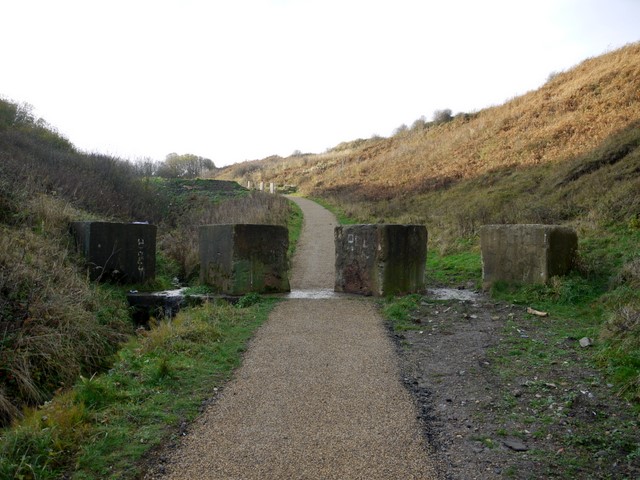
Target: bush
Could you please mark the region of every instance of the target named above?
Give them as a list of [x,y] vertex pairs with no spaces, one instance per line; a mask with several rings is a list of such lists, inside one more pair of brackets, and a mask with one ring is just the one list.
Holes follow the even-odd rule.
[[442,110],[435,110],[433,114],[433,121],[438,124],[443,123],[450,122],[453,118],[451,109],[444,109]]
[[426,118],[423,116],[419,117],[421,118],[415,120],[411,126],[411,130],[413,131],[417,131],[424,130],[427,126]]
[[262,298],[258,293],[254,292],[250,292],[240,298],[236,305],[239,308],[247,308],[256,304],[260,303]]
[[636,402],[640,402],[640,306],[633,304],[622,306],[615,310],[610,316],[603,328],[600,337],[605,343],[605,348],[601,351],[599,358],[602,364],[608,369],[611,376],[619,386],[619,393],[629,397]]
[[614,280],[614,284],[619,286],[624,285],[628,286],[630,288],[640,289],[640,256],[638,256],[623,265]]
[[402,124],[396,128],[393,132],[393,135],[398,135],[404,133],[408,131],[408,128],[406,124]]
[[42,119],[35,119],[29,107],[21,106],[0,99],[0,178],[6,182],[11,194],[18,196],[45,193],[63,197],[78,207],[106,216],[124,219],[147,220],[155,223],[162,218],[167,202],[155,191],[148,189],[139,177],[139,169],[128,162],[105,155],[79,153],[70,142]]

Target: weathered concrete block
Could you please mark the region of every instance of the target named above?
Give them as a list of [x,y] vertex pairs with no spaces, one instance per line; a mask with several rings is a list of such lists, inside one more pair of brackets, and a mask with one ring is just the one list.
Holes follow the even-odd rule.
[[403,294],[416,292],[423,289],[427,248],[427,231],[425,226],[417,225],[408,225],[370,224],[341,226],[335,227],[335,245],[336,249],[335,270],[335,291],[340,292],[379,296],[390,294]]
[[487,288],[497,281],[502,281],[518,283],[546,283],[551,277],[568,273],[574,263],[577,250],[577,234],[572,228],[555,225],[522,224],[520,225],[486,225],[481,228],[480,234],[483,270],[483,286]]
[[73,222],[70,227],[75,238],[77,249],[85,256],[91,280],[113,280],[125,283],[141,283],[155,278],[156,256],[156,240],[157,226],[148,224],[134,223],[90,222]]
[[211,225],[201,226],[199,231],[200,249],[200,281],[213,287],[219,292],[232,295],[241,295],[249,292],[268,293],[286,292],[290,291],[288,275],[288,229],[282,226],[270,225],[230,224],[228,225]]

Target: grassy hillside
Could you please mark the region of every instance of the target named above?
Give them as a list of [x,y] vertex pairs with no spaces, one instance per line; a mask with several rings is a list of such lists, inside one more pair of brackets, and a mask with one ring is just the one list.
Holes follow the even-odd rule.
[[[434,123],[416,122],[413,127],[388,138],[376,138],[343,143],[323,154],[269,159],[235,165],[224,170],[217,178],[275,181],[279,184],[295,184],[305,194],[324,198],[345,209],[346,213],[363,221],[392,221],[425,223],[435,230],[450,230],[458,224],[451,234],[437,233],[438,238],[449,241],[461,234],[473,233],[477,224],[493,221],[561,221],[583,214],[598,202],[583,205],[590,184],[594,186],[593,196],[599,196],[602,189],[597,172],[602,167],[621,169],[627,177],[612,179],[626,183],[619,190],[621,197],[635,187],[633,160],[613,166],[633,151],[640,113],[640,44],[633,44],[614,52],[588,60],[566,72],[555,75],[541,88],[501,105],[470,114],[458,114],[450,122]],[[557,204],[556,197],[563,196],[563,203],[579,203],[582,207],[579,212]],[[630,217],[638,213],[637,205],[625,210]],[[571,193],[579,190],[583,198],[572,198]],[[537,209],[528,206],[532,198],[536,199]],[[480,185],[483,191],[477,198],[474,193]],[[477,206],[478,197],[484,201]]]

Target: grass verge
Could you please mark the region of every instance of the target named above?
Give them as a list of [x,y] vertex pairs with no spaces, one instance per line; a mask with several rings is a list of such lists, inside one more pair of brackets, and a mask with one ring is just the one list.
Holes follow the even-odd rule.
[[395,331],[418,330],[420,327],[413,321],[412,316],[413,312],[417,309],[422,298],[420,294],[413,294],[402,297],[387,297],[382,303],[383,316],[390,322]]
[[198,413],[204,401],[213,395],[216,387],[222,384],[239,364],[247,343],[255,330],[267,317],[275,301],[252,298],[250,302],[243,302],[244,309],[222,304],[210,304],[182,311],[174,320],[160,323],[132,338],[119,352],[113,366],[107,373],[80,380],[70,391],[57,397],[40,409],[28,412],[23,421],[2,432],[0,438],[0,478],[48,479],[62,477],[80,479],[109,478],[136,478],[140,473],[139,460],[147,452],[177,433],[177,426],[193,419]]
[[317,203],[331,212],[335,215],[340,225],[349,225],[359,223],[357,219],[347,214],[344,209],[338,206],[333,203],[328,202],[326,199],[318,197],[310,197],[309,199]]
[[456,286],[472,284],[475,288],[480,288],[481,284],[482,268],[480,252],[476,250],[470,250],[447,255],[442,255],[435,251],[429,251],[427,255],[426,272],[429,283]]
[[288,254],[288,258],[292,259],[297,247],[297,243],[301,233],[303,224],[303,213],[299,206],[294,201],[289,201],[290,209],[290,213],[288,221],[289,243]]

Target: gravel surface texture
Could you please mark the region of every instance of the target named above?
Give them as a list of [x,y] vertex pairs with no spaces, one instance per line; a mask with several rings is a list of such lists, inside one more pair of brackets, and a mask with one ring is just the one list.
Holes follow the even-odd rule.
[[298,197],[288,197],[299,205],[304,214],[303,227],[294,256],[290,283],[293,290],[333,289],[335,281],[335,254],[334,229],[338,224],[334,215],[323,207],[313,201]]
[[[217,398],[191,427],[181,443],[166,461],[164,478],[179,479],[425,479],[437,478],[434,462],[430,459],[416,406],[409,392],[403,387],[395,348],[373,302],[369,299],[340,296],[320,298],[291,298],[281,302],[250,344],[242,366]],[[334,274],[333,215],[313,202],[295,197],[306,217],[293,268],[291,285],[294,290],[325,290],[333,288]]]

